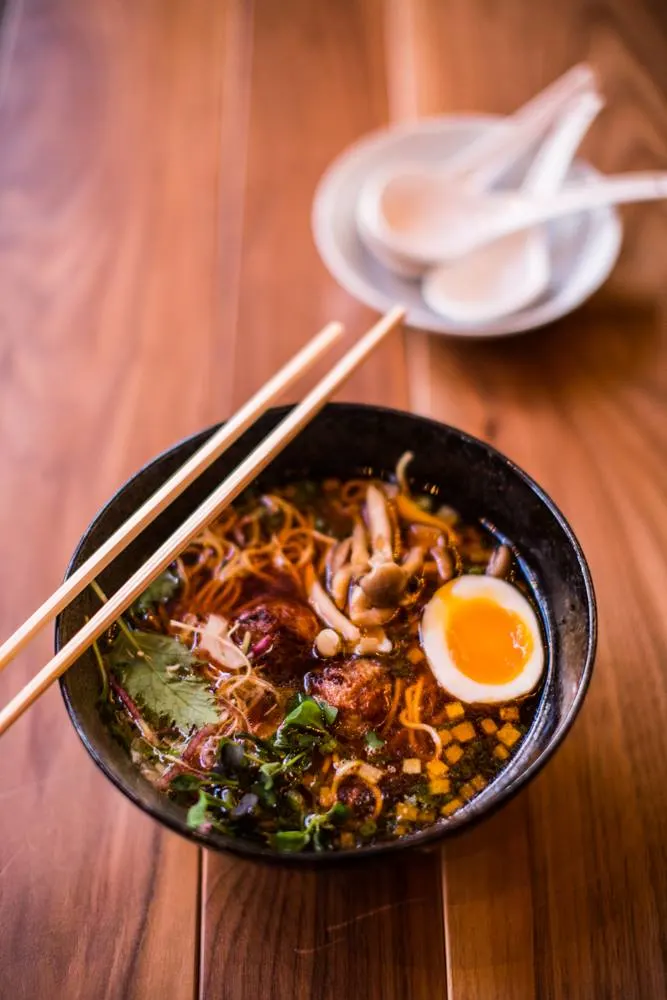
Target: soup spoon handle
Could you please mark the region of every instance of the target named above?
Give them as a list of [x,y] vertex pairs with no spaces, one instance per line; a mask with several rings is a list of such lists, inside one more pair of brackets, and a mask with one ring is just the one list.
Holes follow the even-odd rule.
[[522,194],[537,197],[552,196],[559,190],[568,173],[577,150],[590,126],[604,104],[602,97],[595,92],[588,92],[574,99],[570,108],[554,126],[537,153],[526,174],[521,190]]
[[595,92],[596,78],[593,69],[587,64],[577,64],[511,115],[492,128],[486,129],[479,138],[450,157],[442,166],[448,176],[466,175],[476,190],[488,190],[501,175],[526,155],[553,123],[557,121],[576,97],[588,93]]
[[[504,236],[545,223],[551,220],[609,205],[667,199],[667,172],[636,172],[631,174],[612,176],[592,182],[574,185],[565,188],[548,200],[539,200],[521,195],[496,208],[495,212],[486,210],[478,225],[461,226],[448,234],[446,247],[439,254],[435,246],[429,256],[436,258],[454,259]],[[487,201],[494,200],[492,194]]]

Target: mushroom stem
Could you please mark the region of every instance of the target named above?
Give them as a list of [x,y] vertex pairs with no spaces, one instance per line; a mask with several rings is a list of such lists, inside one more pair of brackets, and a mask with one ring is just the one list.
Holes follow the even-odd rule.
[[512,556],[511,550],[507,545],[501,544],[492,554],[488,562],[486,569],[486,575],[492,576],[498,578],[505,578],[508,574],[511,568]]
[[370,485],[367,490],[366,505],[373,556],[373,560],[376,564],[382,562],[388,562],[393,560],[393,534],[390,522],[385,496],[376,486]]
[[405,451],[397,463],[395,474],[400,489],[404,494],[409,495],[410,492],[406,474],[407,468],[415,456],[412,451]]
[[309,603],[317,615],[326,625],[340,633],[347,642],[357,642],[360,637],[359,629],[339,610],[319,582],[311,566],[310,572],[306,574],[306,584]]
[[354,527],[352,537],[351,565],[356,573],[364,572],[368,567],[369,561],[369,556],[365,526],[361,520],[356,520]]
[[409,578],[419,572],[422,568],[424,560],[424,549],[420,546],[412,546],[408,552],[402,564],[401,568],[406,577]]
[[330,588],[331,594],[336,605],[342,609],[346,604],[348,595],[349,587],[353,574],[353,568],[351,564],[347,564],[339,569],[333,576],[330,583]]
[[455,574],[455,563],[451,552],[441,543],[431,548],[431,554],[436,564],[441,580],[445,583],[452,579]]
[[365,634],[361,637],[354,650],[355,654],[362,656],[382,654],[386,654],[391,652],[393,647],[383,628],[378,627],[374,628],[369,628]]
[[350,616],[354,624],[363,627],[372,627],[386,624],[394,614],[395,608],[377,608],[371,606],[368,599],[361,586],[357,585],[352,590],[350,596]]
[[327,559],[328,567],[332,575],[334,574],[348,562],[352,545],[352,538],[348,537],[334,545],[330,550]]

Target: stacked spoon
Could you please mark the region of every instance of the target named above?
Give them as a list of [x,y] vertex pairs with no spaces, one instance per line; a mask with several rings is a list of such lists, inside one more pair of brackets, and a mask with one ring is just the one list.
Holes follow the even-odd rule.
[[[485,324],[522,310],[545,294],[552,280],[548,221],[591,210],[597,206],[667,197],[667,172],[638,173],[574,182],[568,177],[577,148],[604,103],[591,67],[579,64],[497,127],[487,129],[475,140],[435,167],[409,162],[373,171],[365,180],[357,202],[356,225],[364,245],[383,266],[400,277],[421,280],[423,298],[432,311],[459,324]],[[523,163],[522,181],[509,187],[506,180],[508,171]]]

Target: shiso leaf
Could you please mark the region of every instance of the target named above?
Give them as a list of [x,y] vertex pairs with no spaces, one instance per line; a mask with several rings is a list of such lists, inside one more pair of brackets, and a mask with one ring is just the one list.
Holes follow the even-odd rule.
[[183,674],[183,669],[191,668],[196,661],[191,651],[175,638],[156,633],[135,630],[130,633],[121,632],[106,655],[109,666],[116,673],[130,696],[152,720],[158,723],[169,722],[184,733],[219,720],[219,716],[212,693],[208,689],[204,679],[192,674]]

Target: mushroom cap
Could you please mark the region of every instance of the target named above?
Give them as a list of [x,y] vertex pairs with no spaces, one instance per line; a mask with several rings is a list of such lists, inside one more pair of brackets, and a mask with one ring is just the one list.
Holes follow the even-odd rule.
[[399,602],[405,590],[408,579],[403,569],[393,562],[386,562],[372,568],[360,581],[360,586],[371,604],[376,607],[382,608],[395,607]]

